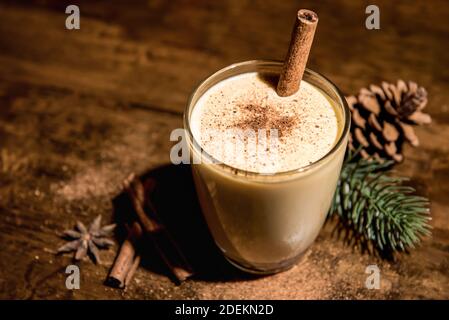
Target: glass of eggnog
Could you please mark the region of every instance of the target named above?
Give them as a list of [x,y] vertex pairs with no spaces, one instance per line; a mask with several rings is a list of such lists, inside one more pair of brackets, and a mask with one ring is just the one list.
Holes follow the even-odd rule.
[[255,60],[231,65],[211,75],[196,88],[190,98],[184,114],[184,123],[191,159],[193,176],[202,210],[211,233],[218,247],[232,264],[248,272],[264,274],[279,272],[294,265],[314,241],[323,225],[335,191],[346,149],[350,125],[350,112],[344,97],[333,83],[316,72],[306,69],[297,92],[289,97],[279,97],[275,87],[283,62]]

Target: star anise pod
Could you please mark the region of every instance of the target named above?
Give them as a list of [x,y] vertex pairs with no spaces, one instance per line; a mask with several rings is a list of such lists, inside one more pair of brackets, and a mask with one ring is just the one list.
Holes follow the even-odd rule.
[[81,222],[77,220],[75,229],[67,230],[64,231],[64,237],[72,240],[59,248],[56,253],[62,253],[75,251],[74,260],[80,260],[87,256],[89,252],[97,264],[101,264],[101,261],[99,253],[99,248],[107,248],[115,244],[109,237],[116,226],[115,224],[112,224],[101,227],[101,215],[98,215],[88,228]]

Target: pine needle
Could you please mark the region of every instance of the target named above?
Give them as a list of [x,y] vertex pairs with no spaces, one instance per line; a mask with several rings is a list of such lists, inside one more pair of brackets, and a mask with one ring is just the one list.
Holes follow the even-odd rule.
[[420,244],[422,237],[430,235],[430,229],[429,200],[424,197],[415,195],[415,189],[404,184],[408,179],[401,177],[395,177],[388,175],[388,171],[394,163],[393,161],[380,162],[374,159],[368,160],[357,157],[357,153],[348,152],[343,167],[329,215],[330,216],[338,215],[340,223],[340,230],[345,230],[346,236],[351,235],[365,247],[371,246],[384,253],[391,253],[395,251],[405,251],[415,247]]

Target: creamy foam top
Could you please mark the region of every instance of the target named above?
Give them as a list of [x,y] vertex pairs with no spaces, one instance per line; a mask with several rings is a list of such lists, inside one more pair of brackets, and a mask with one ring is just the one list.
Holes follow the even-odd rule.
[[288,97],[279,97],[276,92],[270,75],[261,75],[254,72],[235,76],[225,80],[208,89],[195,105],[190,118],[191,127],[193,135],[205,151],[219,161],[236,168],[248,171],[263,173],[273,173],[297,169],[310,164],[320,159],[330,151],[338,139],[340,118],[330,100],[323,92],[307,82],[302,81],[298,93]]

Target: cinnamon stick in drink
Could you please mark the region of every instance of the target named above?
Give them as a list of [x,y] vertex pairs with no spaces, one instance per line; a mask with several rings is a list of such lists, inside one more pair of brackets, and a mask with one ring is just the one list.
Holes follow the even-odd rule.
[[300,84],[307,62],[318,21],[318,17],[316,13],[310,10],[302,9],[298,11],[294,26],[288,51],[278,83],[277,88],[277,95],[284,97],[289,96],[298,91]]

